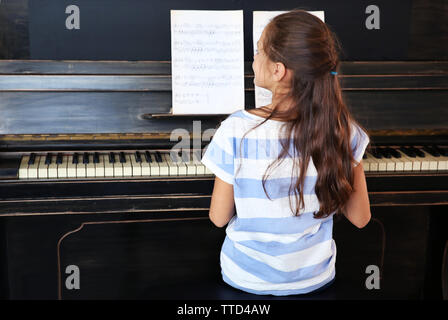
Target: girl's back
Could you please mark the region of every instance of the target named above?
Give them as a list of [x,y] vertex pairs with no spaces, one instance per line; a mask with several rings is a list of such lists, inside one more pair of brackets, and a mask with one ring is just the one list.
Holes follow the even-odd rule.
[[[364,173],[359,163],[369,142],[368,136],[351,116],[343,100],[337,73],[339,63],[336,42],[327,26],[319,19],[305,11],[295,10],[277,16],[265,27],[258,43],[253,65],[255,85],[268,89],[273,93],[272,104],[256,110],[256,115],[244,110],[235,112],[220,124],[201,161],[216,175],[209,216],[220,227],[228,223],[225,240],[221,252],[222,278],[230,285],[245,291],[260,294],[286,295],[306,293],[320,288],[335,278],[336,247],[332,237],[333,215],[343,213],[352,223],[361,228],[371,219]],[[259,115],[264,110],[268,110],[266,117]]]
[[[319,211],[319,201],[314,191],[317,173],[311,158],[305,177],[303,195],[305,207],[299,210],[299,217],[294,214],[297,205],[289,195],[291,183],[298,178],[299,172],[293,173],[293,162],[299,159],[291,145],[290,152],[265,180],[266,194],[263,186],[262,179],[269,166],[278,156],[281,149],[280,139],[285,139],[284,121],[268,120],[241,139],[248,130],[263,121],[262,117],[243,110],[235,112],[222,122],[207,149],[202,161],[223,180],[233,185],[235,204],[237,214],[229,222],[226,231],[227,235],[221,251],[221,264],[223,280],[233,287],[249,292],[260,294],[285,295],[306,293],[314,290],[333,280],[335,276],[336,247],[332,236],[333,214],[323,219],[314,219],[314,212]],[[351,141],[355,160],[360,162],[369,138],[360,130],[353,126]],[[290,210],[291,201],[294,209]]]

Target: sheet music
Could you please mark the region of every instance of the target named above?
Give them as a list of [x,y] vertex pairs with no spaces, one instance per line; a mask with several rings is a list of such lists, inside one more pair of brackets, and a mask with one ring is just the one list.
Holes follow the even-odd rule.
[[238,110],[244,109],[244,53],[243,10],[232,11],[224,10],[211,11],[205,10],[171,10],[171,42],[173,114],[228,114]]
[[[253,11],[253,41],[254,55],[257,48],[257,43],[265,27],[275,16],[288,12],[289,11]],[[261,87],[255,86],[255,104],[257,108],[268,105],[272,102],[272,95],[271,91]],[[316,16],[324,22],[324,11],[307,11]]]

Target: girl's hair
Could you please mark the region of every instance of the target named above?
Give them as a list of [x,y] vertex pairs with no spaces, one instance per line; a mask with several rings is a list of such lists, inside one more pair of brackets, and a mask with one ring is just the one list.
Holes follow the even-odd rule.
[[[283,63],[287,69],[292,70],[291,91],[281,102],[271,107],[273,111],[265,120],[244,134],[242,140],[251,131],[273,117],[288,119],[282,127],[287,133],[285,139],[281,139],[282,149],[277,159],[268,166],[268,172],[277,161],[279,165],[289,152],[289,146],[294,145],[293,156],[300,153],[300,172],[296,181],[292,180],[294,175],[292,173],[289,194],[293,191],[297,203],[297,194],[300,199],[300,206],[296,206],[295,215],[304,207],[303,189],[309,161],[311,157],[318,174],[314,190],[320,204],[320,210],[314,213],[314,218],[325,218],[334,212],[341,213],[353,190],[354,177],[352,172],[354,160],[351,148],[351,123],[356,124],[365,131],[352,117],[343,99],[338,77],[330,72],[338,71],[340,46],[336,37],[326,24],[314,15],[302,10],[294,10],[274,17],[266,27],[264,43],[262,47],[270,61]],[[294,105],[285,112],[276,109],[286,98],[291,98]],[[267,176],[265,171],[263,178],[263,188],[268,197],[265,185]],[[296,172],[296,161],[293,161],[293,173]],[[291,145],[291,135],[293,140]]]

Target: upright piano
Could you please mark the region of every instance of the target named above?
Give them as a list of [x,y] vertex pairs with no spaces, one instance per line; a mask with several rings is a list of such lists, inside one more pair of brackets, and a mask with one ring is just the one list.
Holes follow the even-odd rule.
[[[197,298],[204,299],[249,298],[234,291],[227,291],[220,277],[219,253],[225,234],[225,228],[216,228],[207,218],[215,176],[199,162],[203,151],[210,139],[204,132],[210,128],[216,128],[228,115],[171,116],[171,64],[165,61],[83,61],[1,60],[0,69],[0,297],[8,299],[160,299]],[[335,217],[334,234],[338,250],[336,273],[337,298],[398,299],[442,298],[446,275],[441,274],[446,258],[443,254],[448,238],[448,96],[448,62],[383,62],[342,62],[339,74],[344,96],[353,115],[368,131],[371,141],[362,162],[366,176],[372,215],[370,223],[364,229],[357,229],[343,217]],[[250,62],[245,63],[245,87],[246,109],[254,105],[253,75]],[[380,288],[369,288],[366,284],[372,264],[380,271]],[[178,148],[182,137],[184,145]]]

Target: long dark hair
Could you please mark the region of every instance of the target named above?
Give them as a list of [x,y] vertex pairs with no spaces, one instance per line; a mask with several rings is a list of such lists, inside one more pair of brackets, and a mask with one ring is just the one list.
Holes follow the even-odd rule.
[[[354,160],[351,147],[351,124],[355,124],[365,131],[352,117],[343,99],[338,77],[331,73],[339,71],[339,54],[341,48],[336,36],[325,23],[315,16],[303,10],[293,10],[273,18],[266,27],[263,49],[270,61],[283,63],[287,69],[292,70],[291,91],[277,104],[272,106],[272,111],[265,120],[244,134],[242,140],[252,130],[274,117],[288,120],[281,129],[287,132],[285,139],[281,139],[282,150],[275,161],[269,165],[267,171],[271,170],[275,163],[280,163],[289,152],[292,136],[294,148],[294,155],[300,154],[300,172],[296,181],[291,180],[289,195],[294,194],[296,202],[300,197],[300,206],[296,206],[295,215],[304,207],[303,188],[309,162],[311,158],[318,173],[314,191],[320,203],[320,210],[314,213],[314,218],[326,218],[333,212],[341,213],[353,190],[353,166]],[[278,110],[278,106],[288,98],[294,103],[286,112]],[[266,171],[263,177],[263,188],[269,199],[265,185],[267,176]],[[293,173],[296,172],[296,161],[293,161]]]

